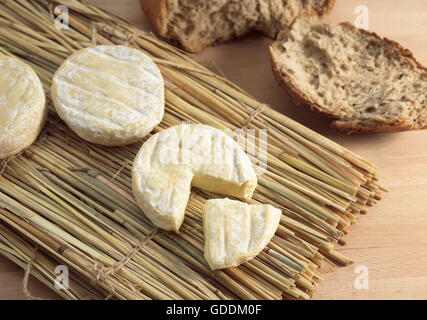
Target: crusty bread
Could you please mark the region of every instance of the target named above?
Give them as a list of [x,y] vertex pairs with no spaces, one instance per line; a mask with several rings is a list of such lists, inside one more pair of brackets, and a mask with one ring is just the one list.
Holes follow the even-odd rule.
[[258,30],[263,32],[267,35],[274,38],[283,27],[290,24],[298,15],[307,12],[312,12],[320,16],[327,14],[332,8],[335,0],[213,0],[141,0],[142,6],[147,16],[159,34],[182,46],[186,50],[192,52],[198,52],[211,45],[218,44],[243,35],[252,30]]
[[409,50],[402,48],[398,43],[369,32],[356,28],[349,23],[333,24],[322,24],[316,17],[306,16],[296,20],[291,27],[284,30],[279,34],[278,39],[270,48],[273,70],[280,84],[295,98],[317,110],[338,119],[332,125],[346,133],[375,131],[382,132],[427,128],[427,69],[417,62]]

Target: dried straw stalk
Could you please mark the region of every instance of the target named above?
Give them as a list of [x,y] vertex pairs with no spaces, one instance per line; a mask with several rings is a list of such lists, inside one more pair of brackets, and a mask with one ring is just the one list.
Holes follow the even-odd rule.
[[54,0],[5,0],[0,3],[0,48],[2,53],[18,57],[33,67],[39,75],[49,97],[52,75],[65,58],[78,49],[96,44],[125,44],[141,50],[153,58],[161,70],[166,82],[166,111],[164,119],[154,132],[185,121],[208,124],[221,129],[268,129],[268,171],[261,176],[252,202],[270,203],[284,211],[278,231],[266,249],[254,259],[237,268],[212,272],[203,257],[203,237],[201,213],[205,200],[213,195],[195,189],[189,202],[185,221],[179,234],[161,233],[142,243],[154,228],[136,205],[131,190],[131,164],[142,142],[121,148],[109,148],[89,144],[79,138],[58,119],[49,100],[50,113],[47,125],[41,137],[20,156],[9,160],[0,179],[0,217],[1,223],[0,252],[23,267],[30,261],[30,247],[38,246],[40,250],[34,263],[34,274],[52,288],[52,268],[59,263],[68,265],[78,279],[70,284],[70,290],[60,294],[65,298],[99,298],[113,295],[116,299],[308,299],[320,279],[318,268],[325,261],[334,264],[346,265],[352,262],[334,250],[334,243],[344,235],[348,226],[357,221],[359,214],[366,212],[366,207],[381,199],[375,166],[339,145],[312,131],[257,101],[240,88],[193,61],[188,55],[148,34],[138,30],[119,18],[81,0],[62,1],[70,10],[70,30],[54,29]]
[[[24,269],[30,268],[30,273],[52,290],[56,292],[60,296],[65,299],[71,300],[86,299],[93,299],[97,300],[102,299],[107,295],[107,292],[101,290],[85,284],[79,276],[75,274],[69,274],[68,290],[63,283],[63,289],[59,289],[54,285],[55,281],[59,274],[55,272],[55,268],[62,263],[52,259],[39,251],[27,240],[23,237],[19,235],[13,230],[2,222],[0,225],[0,253]],[[29,260],[32,260],[30,265]],[[29,293],[27,288],[27,295]]]

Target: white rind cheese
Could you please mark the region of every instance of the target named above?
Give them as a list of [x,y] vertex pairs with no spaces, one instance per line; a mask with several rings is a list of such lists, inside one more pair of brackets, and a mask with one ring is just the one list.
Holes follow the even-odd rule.
[[82,49],[70,56],[61,66],[54,75],[52,87],[52,97],[57,113],[67,124],[74,131],[82,138],[90,142],[110,146],[119,146],[136,142],[148,134],[162,120],[164,112],[164,81],[158,68],[150,58],[138,50],[122,46],[97,46],[95,47]]
[[203,219],[205,243],[204,255],[212,270],[235,267],[253,258],[266,247],[276,231],[279,225],[282,211],[268,204],[252,205],[243,202],[226,199],[211,199],[206,202],[203,215]]
[[207,191],[247,199],[251,198],[257,183],[257,178],[249,158],[235,141],[220,130],[204,125],[185,124],[166,129],[152,136],[144,143],[136,157],[132,172],[132,181],[133,191],[138,204],[149,219],[161,229],[178,231],[184,217],[186,207],[191,191],[191,186],[195,186]]
[[41,83],[38,77],[31,67],[27,65],[15,58],[4,56],[0,56],[0,160],[18,153],[33,143],[43,128],[47,114],[47,109],[45,103],[45,94]]

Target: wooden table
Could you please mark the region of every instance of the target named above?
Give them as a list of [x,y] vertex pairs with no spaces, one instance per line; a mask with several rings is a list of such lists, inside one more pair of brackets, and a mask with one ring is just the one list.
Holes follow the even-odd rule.
[[[354,264],[344,268],[322,267],[324,280],[318,287],[314,295],[314,299],[427,299],[427,130],[388,134],[371,134],[352,136],[342,136],[329,129],[329,120],[303,106],[296,106],[277,85],[271,73],[267,48],[271,41],[258,35],[250,35],[234,42],[214,48],[209,48],[195,58],[209,67],[214,68],[245,89],[261,101],[265,102],[292,118],[340,143],[373,162],[379,167],[381,181],[390,191],[378,205],[370,210],[366,216],[361,217],[360,222],[350,228],[350,234],[345,237],[347,244],[337,249],[353,260]],[[415,56],[422,64],[427,65],[427,1],[423,0],[372,0],[363,2],[369,8],[369,29],[374,30],[380,35],[396,40],[413,52]],[[0,256],[0,299],[25,299],[22,288],[23,271]],[[91,0],[96,4],[119,15],[146,30],[151,29],[140,8],[137,0]],[[329,22],[356,21],[355,7],[362,2],[355,0],[338,0],[332,14],[325,20]],[[357,276],[355,270],[358,265],[367,266],[369,274],[369,289],[356,289],[353,284]],[[29,287],[33,295],[55,299],[56,295],[48,291],[43,285],[32,279]]]

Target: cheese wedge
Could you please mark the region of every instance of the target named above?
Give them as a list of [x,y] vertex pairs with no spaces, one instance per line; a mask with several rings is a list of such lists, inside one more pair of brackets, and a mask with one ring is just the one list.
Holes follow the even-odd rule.
[[25,64],[18,59],[1,55],[0,58],[0,160],[18,153],[33,143],[43,128],[47,114],[47,108],[45,104],[45,94],[41,83],[38,77],[31,67]]
[[163,130],[152,136],[144,143],[136,157],[132,172],[132,181],[133,191],[138,204],[149,219],[161,229],[178,231],[183,221],[186,207],[191,191],[191,186],[195,186],[208,191],[246,199],[250,199],[257,184],[257,178],[250,160],[239,145],[230,137],[220,130],[204,125],[184,124]]
[[82,49],[72,55],[62,64],[53,77],[52,92],[52,97],[57,113],[66,123],[75,132],[82,138],[90,142],[110,146],[120,146],[136,142],[148,134],[162,120],[164,112],[164,81],[158,68],[150,58],[138,50],[122,46],[97,46],[95,47]]
[[253,258],[266,247],[276,231],[279,225],[282,211],[268,204],[254,205],[250,205],[244,202],[227,199],[211,199],[206,202],[203,215],[203,219],[205,242],[204,255],[212,270],[235,267]]

